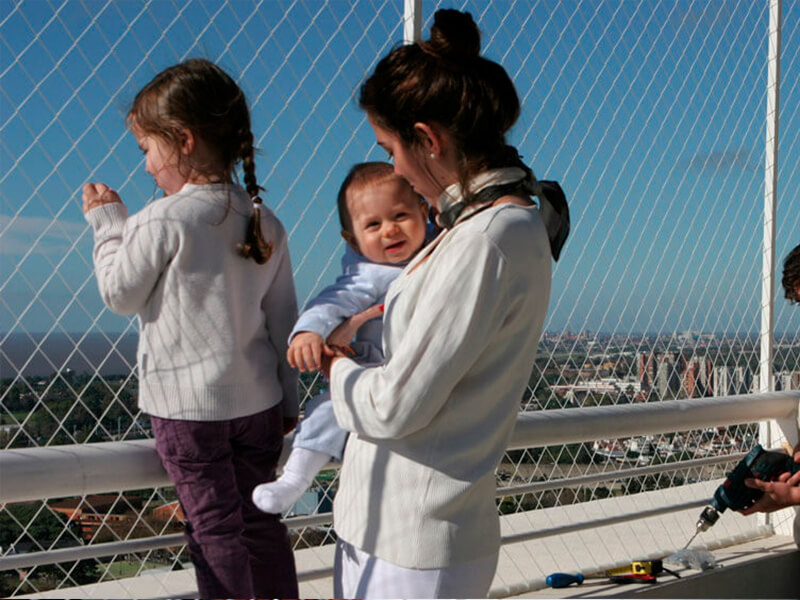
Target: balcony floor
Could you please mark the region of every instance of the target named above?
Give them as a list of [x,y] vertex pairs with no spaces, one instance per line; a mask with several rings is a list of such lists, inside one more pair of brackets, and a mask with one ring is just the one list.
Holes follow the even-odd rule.
[[717,598],[797,598],[800,590],[800,552],[791,537],[774,535],[716,550],[712,553],[717,562],[716,568],[705,571],[683,568],[673,569],[682,576],[679,580],[667,574],[660,576],[658,584],[635,584],[623,585],[610,583],[606,580],[587,581],[582,585],[559,589],[546,588],[515,597],[520,598]]
[[[682,576],[679,580],[665,574],[656,585],[620,585],[601,580],[596,581],[588,580],[582,585],[559,589],[546,588],[528,592],[511,598],[788,598],[797,598],[800,552],[792,539],[786,536],[776,535],[716,550],[712,553],[719,564],[716,569],[702,572],[692,569],[674,569]],[[197,594],[192,568],[181,571],[144,574],[136,578],[40,593],[25,597],[32,598],[192,598]],[[301,597],[314,598],[331,598],[331,579],[326,578],[300,583]],[[332,545],[311,552],[301,551],[299,559],[306,565],[320,561],[329,564],[332,559]]]
[[[597,528],[507,544],[502,549],[492,595],[508,597],[547,598],[644,596],[683,598],[702,597],[777,597],[798,598],[796,591],[789,595],[767,595],[759,576],[733,586],[732,590],[722,585],[728,574],[768,557],[796,562],[792,569],[775,573],[775,589],[798,588],[796,575],[800,570],[800,553],[791,538],[785,535],[774,535],[769,528],[758,525],[757,517],[744,517],[736,513],[726,512],[716,525],[697,539],[693,547],[707,547],[723,567],[710,571],[684,570],[680,581],[665,576],[657,586],[622,586],[601,581],[587,581],[581,586],[557,590],[544,587],[544,576],[555,571],[597,571],[632,560],[660,558],[673,552],[687,541],[699,511],[697,507]],[[693,498],[709,498],[715,486],[712,481],[679,487],[574,505],[544,509],[501,517],[503,536],[542,531],[577,523],[590,523],[597,519],[632,514],[663,505],[672,506]],[[189,568],[181,571],[148,571],[137,577],[72,588],[64,588],[28,596],[38,598],[176,598],[197,597],[193,570]],[[296,551],[298,573],[318,571],[332,566],[334,545]],[[325,577],[300,582],[300,596],[306,598],[332,598],[332,578]],[[794,515],[790,510],[777,529],[784,534]],[[703,579],[699,588],[686,588],[686,582]],[[718,596],[713,593],[716,589],[727,590]]]

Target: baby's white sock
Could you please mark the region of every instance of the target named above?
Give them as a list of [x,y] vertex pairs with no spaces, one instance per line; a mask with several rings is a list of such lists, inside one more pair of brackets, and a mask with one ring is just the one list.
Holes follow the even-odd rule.
[[314,478],[325,465],[331,460],[331,456],[323,452],[301,448],[293,448],[285,465],[282,474],[276,481],[257,485],[252,492],[253,503],[261,510],[267,513],[282,514],[298,501],[303,494],[310,486]]

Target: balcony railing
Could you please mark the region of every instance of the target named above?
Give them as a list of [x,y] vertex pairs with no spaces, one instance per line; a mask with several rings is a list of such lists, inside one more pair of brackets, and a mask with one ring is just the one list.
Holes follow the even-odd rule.
[[[769,419],[778,423],[789,442],[796,442],[800,391],[682,400],[667,402],[528,412],[520,414],[509,449],[584,442],[600,438],[613,438],[733,425]],[[169,485],[151,440],[12,450],[0,452],[0,470],[3,474],[0,501],[6,503]],[[713,482],[649,492],[661,500],[645,509],[618,511],[593,518],[524,530],[515,529],[531,515],[521,513],[504,518],[504,552],[511,553],[528,542],[545,538],[563,538],[569,534],[623,524],[620,535],[635,535],[630,524],[658,516],[696,510],[708,501]],[[182,545],[182,535],[175,534],[0,557],[0,570],[21,569],[36,566]],[[702,466],[729,464],[741,458],[741,454],[722,454],[704,458],[547,481],[498,489],[498,496],[506,497],[581,486],[610,479],[617,480],[698,468]],[[527,580],[501,583],[492,591],[494,597],[523,593],[545,586],[542,573]],[[713,528],[702,542],[713,547],[742,540],[741,533],[726,537],[727,530]],[[287,525],[297,527],[330,523],[330,513],[286,519]],[[303,581],[330,577],[332,568],[302,569],[302,561],[298,577]],[[785,513],[773,518],[770,531],[790,532],[791,513]],[[624,561],[626,557],[609,555],[606,564],[574,565],[584,570],[606,568]],[[674,539],[662,539],[650,553],[664,555],[665,550],[678,549]],[[756,517],[751,517],[749,530],[763,536],[764,530],[756,527]],[[680,489],[680,503],[674,500],[675,489]],[[632,496],[626,496],[616,502],[629,502]],[[575,512],[578,505],[561,509]],[[691,530],[691,522],[679,535]]]

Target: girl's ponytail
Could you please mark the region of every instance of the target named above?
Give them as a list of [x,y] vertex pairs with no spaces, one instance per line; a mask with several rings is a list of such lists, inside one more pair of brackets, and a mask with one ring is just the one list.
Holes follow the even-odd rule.
[[254,151],[252,131],[248,130],[243,135],[241,154],[242,165],[245,187],[253,202],[253,213],[250,218],[247,228],[244,242],[237,245],[238,253],[245,258],[251,258],[259,264],[265,264],[269,259],[273,250],[273,243],[265,241],[261,227],[261,212],[260,208],[263,203],[258,193],[264,189],[258,185],[255,173]]

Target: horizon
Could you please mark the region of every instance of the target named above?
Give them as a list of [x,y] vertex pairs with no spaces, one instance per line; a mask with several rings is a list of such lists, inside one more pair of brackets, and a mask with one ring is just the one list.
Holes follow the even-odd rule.
[[[675,330],[670,332],[646,331],[609,331],[586,329],[581,331],[565,330],[542,330],[542,339],[546,335],[550,336],[565,335],[578,336],[582,335],[609,336],[643,336],[684,337],[688,334],[695,336],[734,336],[746,339],[760,339],[762,333],[758,332],[746,334],[736,331],[689,331]],[[63,335],[77,336],[92,335],[113,336],[138,335],[138,330],[94,330],[72,331],[26,331],[22,332],[12,331],[0,331],[0,337],[7,337],[11,335],[32,336]],[[787,335],[793,332],[775,330],[776,335]],[[795,331],[795,337],[800,338],[800,331]]]

